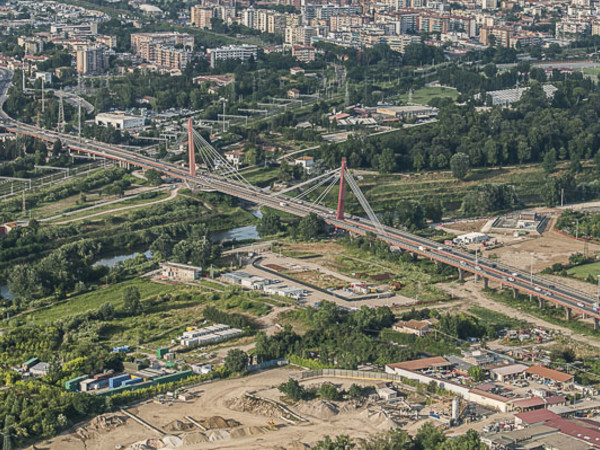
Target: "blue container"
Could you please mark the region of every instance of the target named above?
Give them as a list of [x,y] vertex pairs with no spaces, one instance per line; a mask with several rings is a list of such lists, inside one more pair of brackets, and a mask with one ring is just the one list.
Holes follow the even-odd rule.
[[119,387],[126,381],[132,378],[129,374],[125,374],[123,375],[116,376],[114,377],[109,379],[109,388],[113,389]]
[[127,380],[122,383],[121,386],[128,386],[140,383],[144,380],[141,378],[133,378],[128,380]]

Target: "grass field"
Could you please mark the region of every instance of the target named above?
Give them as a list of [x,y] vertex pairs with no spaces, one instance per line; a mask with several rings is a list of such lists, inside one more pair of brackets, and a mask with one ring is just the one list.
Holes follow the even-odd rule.
[[[456,89],[441,87],[424,87],[417,90],[413,91],[412,98],[412,103],[419,104],[429,104],[433,98],[439,97],[442,98],[449,98],[455,101],[458,96],[458,93]],[[408,92],[400,96],[401,101],[405,103],[409,102],[409,97]]]
[[[59,222],[69,220],[82,219],[91,215],[105,213],[112,210],[130,206],[142,206],[146,204],[150,204],[168,197],[170,193],[166,191],[162,191],[157,193],[153,198],[146,198],[143,196],[139,196],[121,201],[121,202],[114,203],[71,214],[67,214],[52,220],[48,223]],[[94,205],[81,205],[82,209]],[[114,215],[118,215],[120,213],[115,211]],[[125,213],[128,211],[124,211],[121,213]]]
[[600,262],[596,262],[594,263],[586,264],[574,267],[567,270],[568,274],[578,278],[585,279],[590,275],[594,277],[600,274]]
[[586,75],[595,76],[600,75],[600,68],[596,67],[588,67],[590,68],[586,68],[582,69],[583,73]]
[[136,279],[100,288],[94,291],[72,297],[61,303],[44,309],[27,314],[24,317],[37,323],[56,320],[99,308],[102,304],[107,302],[112,304],[116,308],[122,306],[123,302],[122,298],[125,288],[132,286],[139,290],[142,301],[149,297],[165,293],[171,293],[179,288],[177,287],[155,283],[142,279]]

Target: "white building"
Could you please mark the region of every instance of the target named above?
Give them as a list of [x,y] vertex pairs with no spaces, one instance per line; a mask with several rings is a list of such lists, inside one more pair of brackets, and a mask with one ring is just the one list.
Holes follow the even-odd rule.
[[302,167],[306,172],[306,173],[310,174],[310,173],[315,161],[313,156],[303,156],[302,157],[296,158],[294,162],[296,166],[297,165],[302,166]]
[[241,45],[232,45],[210,49],[207,52],[210,58],[210,62],[211,68],[214,68],[216,63],[219,61],[232,60],[239,60],[243,62],[249,61],[252,58],[256,59],[258,49],[256,45],[243,44]]
[[102,126],[111,126],[119,130],[123,130],[138,129],[143,127],[145,123],[144,117],[130,115],[123,113],[113,112],[115,113],[100,113],[95,118],[95,124]]
[[459,236],[453,239],[453,243],[456,245],[460,245],[479,244],[489,240],[489,238],[485,233],[477,232],[472,232],[464,235]]

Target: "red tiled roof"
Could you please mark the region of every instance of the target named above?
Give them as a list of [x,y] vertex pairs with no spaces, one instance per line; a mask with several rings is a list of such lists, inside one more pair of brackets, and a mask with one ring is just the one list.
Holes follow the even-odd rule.
[[531,424],[544,422],[556,419],[560,419],[560,416],[546,409],[541,409],[517,414],[514,416],[518,418],[523,422],[527,424]]
[[538,377],[548,379],[559,382],[566,382],[572,380],[574,376],[555,370],[542,366],[537,365],[529,367],[525,372],[532,375],[537,375]]

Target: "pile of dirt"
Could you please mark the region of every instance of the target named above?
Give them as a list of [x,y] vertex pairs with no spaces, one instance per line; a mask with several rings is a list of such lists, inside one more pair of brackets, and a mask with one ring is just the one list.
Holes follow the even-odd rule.
[[236,427],[240,425],[240,423],[232,419],[225,419],[220,416],[213,416],[206,419],[201,420],[197,421],[206,428],[209,429],[224,429],[229,428]]
[[243,397],[235,398],[227,402],[227,407],[235,411],[243,412],[247,412],[268,417],[280,417],[282,414],[282,410],[273,404],[260,400],[261,399],[250,398],[246,396],[241,396]]
[[165,447],[164,443],[159,439],[149,439],[140,441],[130,445],[127,448],[127,450],[156,450],[161,449]]
[[166,424],[165,430],[171,432],[182,432],[189,431],[195,428],[193,424],[185,422],[183,422],[179,420],[175,420],[167,425]]
[[242,427],[231,430],[230,435],[232,439],[236,439],[251,436],[255,436],[264,434],[269,431],[267,427],[251,426],[249,427]]
[[385,413],[382,411],[374,411],[366,410],[359,414],[363,418],[367,420],[373,424],[378,430],[386,431],[397,428],[397,424]]
[[230,439],[231,437],[230,433],[228,431],[224,430],[214,430],[207,433],[208,439],[211,442],[222,440]]
[[314,400],[310,401],[301,401],[295,408],[296,411],[303,415],[309,415],[321,419],[326,420],[331,418],[335,416],[339,413],[337,406],[332,403],[321,400]]
[[106,414],[95,417],[85,425],[81,427],[77,430],[77,434],[82,440],[86,440],[105,432],[108,432],[126,423],[127,419],[127,416],[118,414]]
[[203,433],[199,432],[191,432],[193,433],[188,433],[182,436],[184,446],[186,446],[186,447],[195,445],[206,442],[208,441],[208,437]]

